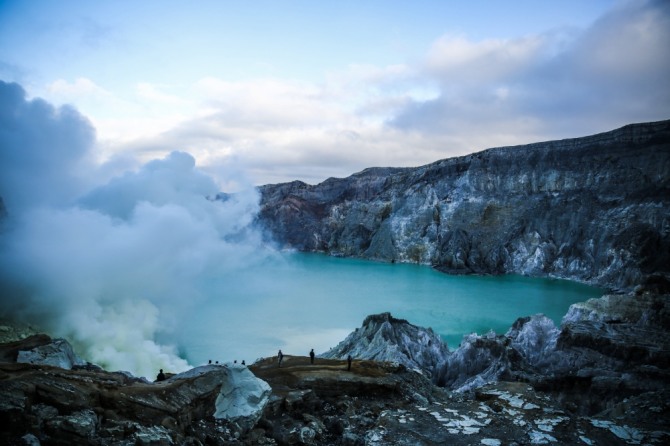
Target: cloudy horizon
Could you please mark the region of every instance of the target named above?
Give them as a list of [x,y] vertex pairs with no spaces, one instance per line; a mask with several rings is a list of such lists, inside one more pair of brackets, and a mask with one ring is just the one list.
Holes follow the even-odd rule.
[[495,147],[582,136],[611,130],[630,123],[670,118],[670,5],[662,1],[598,1],[588,2],[497,2],[422,2],[413,6],[390,2],[343,3],[314,5],[308,2],[202,2],[196,7],[177,2],[90,4],[86,2],[5,2],[0,9],[0,79],[22,85],[29,98],[42,98],[55,105],[71,104],[91,122],[96,131],[94,158],[113,176],[178,150],[191,153],[199,167],[216,178],[222,190],[236,187],[219,172],[235,170],[255,185],[297,180],[315,184],[329,177],[345,177],[370,166],[414,166]]

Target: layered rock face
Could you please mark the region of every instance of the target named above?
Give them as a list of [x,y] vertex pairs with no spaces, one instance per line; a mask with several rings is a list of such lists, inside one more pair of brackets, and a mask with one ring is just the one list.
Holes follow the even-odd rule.
[[254,376],[245,366],[214,365],[198,367],[155,384],[120,372],[109,373],[91,364],[61,368],[52,364],[49,355],[45,360],[28,363],[13,362],[25,351],[43,351],[46,345],[51,353],[60,347],[59,357],[73,350],[63,339],[54,344],[48,336],[41,335],[0,346],[0,444],[29,444],[62,445],[80,444],[99,445],[146,445],[201,444],[209,437],[220,438],[244,435],[258,422],[269,400],[271,390],[268,384]]
[[629,125],[617,130],[588,137],[492,149],[462,157],[447,159],[416,168],[371,168],[343,179],[332,178],[313,186],[298,181],[259,187],[262,196],[259,222],[280,245],[301,250],[390,261],[423,263],[452,273],[518,273],[541,276],[558,276],[614,288],[629,289],[645,280],[652,273],[670,274],[670,121]]
[[320,356],[324,358],[339,359],[345,359],[350,355],[354,358],[382,361],[396,362],[409,368],[419,370],[430,378],[435,377],[439,367],[445,360],[448,354],[448,347],[433,330],[415,326],[405,320],[393,318],[389,312],[380,314],[368,316],[364,321],[361,327],[353,332],[344,340],[335,347]]

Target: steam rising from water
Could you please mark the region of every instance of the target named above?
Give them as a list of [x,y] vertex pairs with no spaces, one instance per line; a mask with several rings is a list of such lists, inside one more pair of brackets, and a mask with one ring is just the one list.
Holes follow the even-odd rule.
[[151,161],[135,172],[128,172],[102,185],[90,186],[96,168],[89,160],[94,142],[94,130],[87,120],[71,108],[55,108],[41,100],[27,100],[21,86],[0,82],[0,196],[4,201],[8,215],[2,222],[0,237],[0,285],[2,313],[15,317],[19,316],[74,342],[78,352],[88,360],[112,370],[127,370],[139,375],[152,377],[160,367],[177,372],[189,368],[173,347],[159,344],[156,339],[159,334],[187,321],[179,320],[183,310],[204,300],[196,284],[200,280],[247,267],[269,254],[262,246],[260,235],[250,227],[259,204],[257,193],[251,186],[224,201],[211,199],[218,191],[215,181],[196,168],[194,159],[188,153],[174,152],[164,159]]

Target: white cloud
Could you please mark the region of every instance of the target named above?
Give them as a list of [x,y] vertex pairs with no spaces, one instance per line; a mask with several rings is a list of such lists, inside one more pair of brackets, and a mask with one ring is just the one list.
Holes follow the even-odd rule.
[[429,75],[434,77],[442,83],[447,84],[453,82],[470,84],[495,81],[499,82],[518,74],[541,57],[546,45],[545,38],[541,36],[529,36],[521,38],[504,40],[487,40],[476,42],[461,36],[446,35],[438,39],[429,51],[426,58],[426,70]]
[[519,144],[549,139],[582,136],[633,122],[667,118],[670,113],[670,87],[666,80],[670,75],[670,28],[668,8],[663,2],[635,1],[621,4],[586,29],[552,29],[544,33],[504,39],[474,40],[465,35],[448,34],[436,39],[421,58],[383,66],[356,63],[326,74],[321,83],[277,78],[261,78],[235,81],[209,76],[180,88],[148,83],[137,84],[134,98],[110,98],[92,83],[84,80],[54,85],[54,91],[90,93],[114,113],[96,112],[91,116],[106,150],[116,155],[133,153],[144,161],[177,150],[187,150],[211,172],[231,163],[245,165],[257,183],[303,179],[314,183],[330,176],[345,176],[372,165],[399,166],[418,165],[495,146]]
[[97,85],[96,83],[89,79],[84,77],[79,77],[73,82],[69,82],[63,79],[58,79],[47,86],[47,90],[51,95],[66,99],[67,100],[74,100],[86,97],[113,97],[112,93]]
[[138,96],[143,99],[163,105],[183,105],[185,101],[179,97],[175,95],[168,94],[162,91],[159,86],[145,82],[141,82],[136,85],[136,91]]
[[505,40],[471,41],[464,37],[445,36],[438,40],[427,54],[423,75],[440,83],[440,96],[434,99],[410,101],[389,123],[396,128],[440,137],[447,135],[487,143],[483,147],[578,136],[609,130],[628,123],[669,118],[670,112],[670,26],[670,16],[668,3],[638,1],[625,3],[608,13],[586,30],[552,30],[541,35]]
[[[85,358],[114,370],[127,370],[150,378],[160,367],[179,372],[189,365],[177,355],[176,349],[158,342],[160,335],[172,330],[182,311],[203,301],[202,285],[208,279],[228,274],[234,277],[242,270],[273,253],[263,247],[260,234],[250,227],[258,208],[258,192],[248,184],[224,202],[207,199],[220,191],[219,184],[196,167],[195,159],[187,153],[175,152],[107,181],[98,178],[97,188],[84,183],[78,175],[81,170],[90,170],[93,177],[100,172],[87,156],[93,150],[94,134],[89,122],[70,107],[56,108],[42,100],[27,100],[21,86],[0,82],[0,114],[5,131],[0,132],[0,193],[8,212],[0,236],[0,298],[3,310],[25,317],[57,336],[67,336]],[[240,303],[224,293],[216,298],[227,299],[228,308],[240,308]]]

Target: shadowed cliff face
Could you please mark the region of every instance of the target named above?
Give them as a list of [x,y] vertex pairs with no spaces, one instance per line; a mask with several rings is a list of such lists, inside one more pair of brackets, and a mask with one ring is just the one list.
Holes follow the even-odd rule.
[[652,273],[670,273],[670,121],[629,125],[617,130],[588,137],[492,149],[467,156],[443,160],[416,168],[370,168],[344,179],[330,179],[313,186],[298,182],[263,186],[259,221],[280,245],[305,251],[319,251],[335,255],[427,264],[451,273],[518,273],[540,276],[558,276],[614,288],[627,289],[644,282]]

